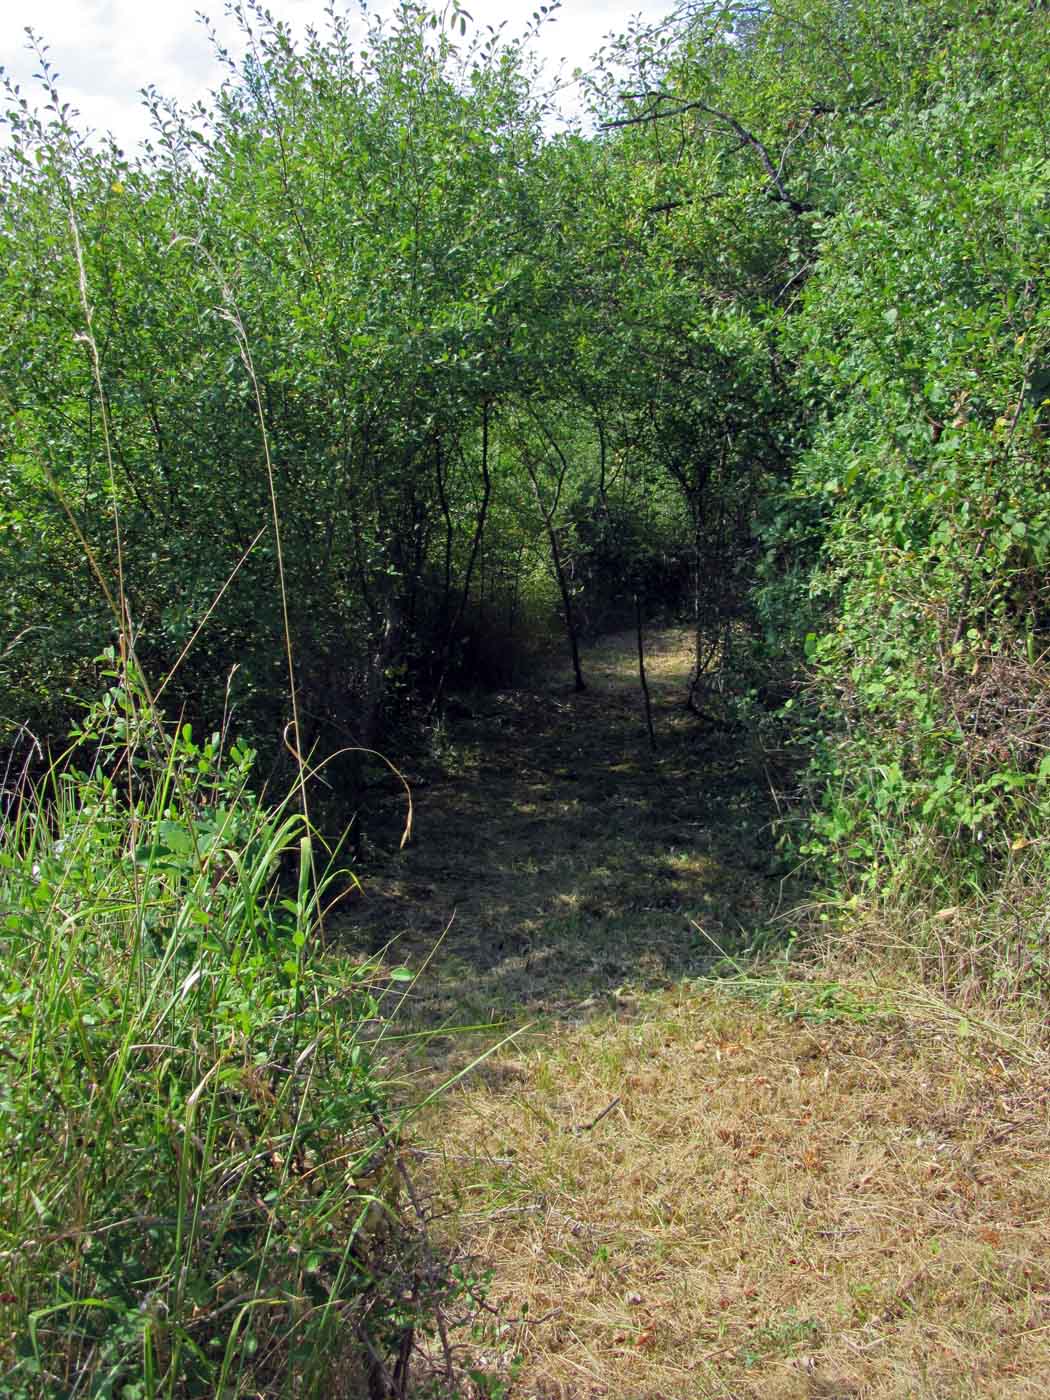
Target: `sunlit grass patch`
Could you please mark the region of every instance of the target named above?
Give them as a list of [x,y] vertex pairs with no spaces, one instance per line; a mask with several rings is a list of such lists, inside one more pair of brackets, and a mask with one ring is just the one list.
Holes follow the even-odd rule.
[[[472,1144],[473,1166],[456,1160],[457,1189],[470,1191],[473,1214],[461,1240],[491,1263],[503,1317],[514,1323],[503,1339],[524,1358],[519,1394],[628,1397],[974,1396],[1044,1395],[1050,1359],[1050,1173],[1046,1151],[1048,1054],[1037,1040],[1012,1056],[998,1039],[959,1031],[950,1021],[870,982],[799,978],[776,997],[773,984],[709,985],[651,995],[527,1050],[511,1092],[494,1084],[470,1086],[445,1105],[435,1131]],[[513,1182],[514,1211],[504,1209]]]

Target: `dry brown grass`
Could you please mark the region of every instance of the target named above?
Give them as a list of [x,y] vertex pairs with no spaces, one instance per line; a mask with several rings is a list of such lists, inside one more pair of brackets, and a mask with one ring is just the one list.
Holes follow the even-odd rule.
[[[799,982],[773,993],[780,1012],[719,986],[659,995],[616,1016],[562,1031],[524,1055],[504,1059],[444,1104],[426,1137],[443,1141],[449,1158],[434,1168],[433,1188],[458,1211],[456,1243],[494,1268],[492,1295],[501,1315],[503,1352],[524,1359],[513,1396],[683,1400],[687,1397],[1045,1397],[1050,1389],[1050,1056],[1011,1030],[986,1035],[928,997],[892,1011],[876,987]],[[588,1128],[615,1098],[615,1109]]]
[[[783,887],[771,875],[763,770],[755,755],[720,748],[682,709],[691,654],[682,631],[653,637],[649,665],[660,751],[649,755],[630,636],[609,639],[585,658],[591,690],[575,697],[562,668],[531,688],[481,699],[418,790],[415,843],[365,876],[366,894],[344,924],[343,937],[375,949],[393,938],[397,957],[427,968],[407,1008],[409,1026],[496,1020],[536,1023],[528,1039],[486,1061],[415,1130],[422,1177],[451,1247],[493,1271],[489,1336],[458,1338],[467,1355],[504,1377],[515,1354],[522,1366],[508,1393],[516,1400],[668,1400],[812,1397],[1043,1397],[1050,1394],[1050,1039],[1040,1021],[1039,950],[1020,938],[1017,978],[1002,980],[1004,917],[975,926],[959,911],[935,911],[917,927],[853,918],[810,962],[818,971],[714,984],[696,980],[711,952],[696,926],[732,950],[785,908]],[[483,1048],[459,1037],[430,1048],[426,1083]]]
[[1047,959],[1050,913],[1044,881],[1019,864],[991,893],[964,906],[894,909],[858,907],[845,918],[825,924],[820,955],[825,966],[851,969],[854,974],[864,968],[869,977],[881,976],[890,966],[905,996],[918,989],[933,989],[942,1005],[953,1007],[957,1016],[990,1014],[998,1025],[1021,1021],[1025,1038],[1050,1041],[1050,970]]

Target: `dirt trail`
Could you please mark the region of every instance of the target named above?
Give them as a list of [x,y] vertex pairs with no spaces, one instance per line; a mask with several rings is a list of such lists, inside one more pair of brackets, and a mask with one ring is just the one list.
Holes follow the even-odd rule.
[[736,949],[770,918],[781,892],[771,875],[765,778],[754,756],[711,739],[684,706],[691,657],[688,631],[664,630],[647,638],[647,663],[659,749],[650,751],[639,688],[634,633],[609,636],[584,655],[588,691],[575,695],[565,666],[550,667],[526,688],[482,696],[459,712],[414,786],[415,831],[408,849],[363,871],[363,893],[346,914],[340,936],[369,953],[391,944],[391,957],[418,967],[449,927],[413,998],[412,1021],[461,1023],[547,1013],[568,1017],[619,990],[663,985],[711,963],[714,943]]

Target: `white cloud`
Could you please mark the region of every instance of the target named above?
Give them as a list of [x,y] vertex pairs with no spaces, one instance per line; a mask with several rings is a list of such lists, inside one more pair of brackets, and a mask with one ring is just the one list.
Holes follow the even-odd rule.
[[[129,149],[145,136],[149,126],[139,98],[139,89],[151,83],[164,95],[187,104],[203,96],[222,79],[207,34],[196,14],[209,0],[172,0],[146,5],[140,0],[7,0],[0,18],[0,63],[33,102],[38,85],[34,82],[35,60],[26,52],[24,28],[29,24],[49,47],[49,59],[59,74],[59,95],[80,111],[84,123],[97,131],[111,130]],[[554,22],[544,27],[539,50],[550,63],[565,58],[567,74],[576,65],[585,67],[607,33],[622,30],[632,14],[641,10],[654,20],[669,8],[669,0],[608,0],[564,0]],[[506,34],[519,34],[539,2],[512,9],[512,0],[465,0],[464,6],[478,28],[508,20]],[[270,9],[300,32],[311,22],[323,31],[325,0],[271,0]],[[213,19],[221,40],[238,50],[236,25],[223,13]]]

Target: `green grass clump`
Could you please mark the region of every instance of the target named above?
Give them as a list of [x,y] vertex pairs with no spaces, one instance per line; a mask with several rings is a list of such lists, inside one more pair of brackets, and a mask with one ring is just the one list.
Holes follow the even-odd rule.
[[80,732],[77,753],[91,755],[79,770],[59,767],[8,796],[8,818],[0,836],[0,1055],[0,1367],[3,1395],[150,1397],[398,1393],[414,1331],[426,1314],[429,1278],[401,1212],[401,1174],[384,1106],[376,1048],[389,973],[321,949],[320,914],[338,873],[316,876],[310,826],[289,803],[266,807],[249,788],[251,751],[160,725],[126,684],[117,684]]

